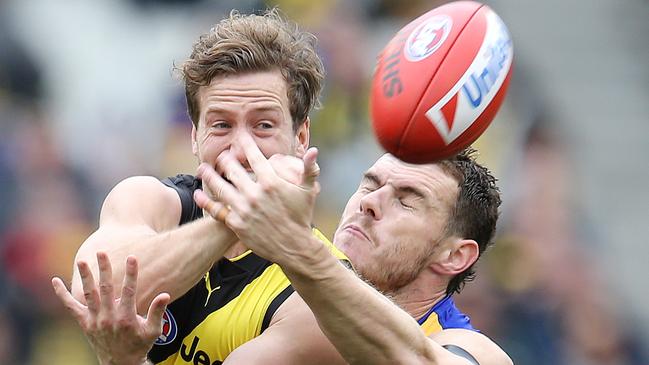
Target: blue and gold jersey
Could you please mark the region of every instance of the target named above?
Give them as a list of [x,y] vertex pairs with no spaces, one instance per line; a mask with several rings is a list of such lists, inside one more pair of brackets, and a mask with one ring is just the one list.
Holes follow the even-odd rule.
[[[248,251],[236,258],[219,260],[192,289],[169,305],[163,317],[163,333],[156,341],[148,356],[152,362],[168,365],[189,364],[220,364],[235,349],[246,342],[260,335],[269,325],[273,315],[279,307],[293,292],[290,282],[279,266]],[[188,175],[180,175],[174,178],[163,180],[165,184],[177,190],[183,207],[180,225],[203,216],[202,212],[193,203],[192,192],[201,185],[196,179]],[[347,261],[345,255],[334,247],[318,230],[314,228],[313,233],[339,260]]]
[[437,303],[422,317],[418,321],[427,336],[445,329],[455,328],[459,328],[471,330],[475,330],[470,322],[470,318],[459,310],[450,296],[447,296]]

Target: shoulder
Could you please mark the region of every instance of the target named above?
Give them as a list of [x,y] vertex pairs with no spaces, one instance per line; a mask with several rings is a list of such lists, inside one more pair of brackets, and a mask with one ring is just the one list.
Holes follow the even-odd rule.
[[125,179],[120,182],[111,190],[106,199],[105,203],[114,203],[123,204],[129,202],[139,203],[146,202],[151,204],[169,206],[179,202],[179,198],[173,189],[155,177],[149,176],[134,176]]
[[178,193],[155,177],[149,176],[133,176],[125,179],[118,183],[110,192],[106,198],[102,207],[100,221],[100,225],[116,223],[145,223],[161,230],[178,225],[181,212],[181,203]]
[[480,365],[512,365],[513,363],[509,356],[492,340],[482,333],[467,329],[455,328],[451,329],[446,329],[428,336],[437,343],[443,346],[448,345],[454,345],[463,349],[472,355],[478,361]]

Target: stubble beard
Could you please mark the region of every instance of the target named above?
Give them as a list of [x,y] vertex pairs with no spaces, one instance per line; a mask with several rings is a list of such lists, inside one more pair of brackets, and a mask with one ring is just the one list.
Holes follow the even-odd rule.
[[386,295],[393,296],[399,293],[404,288],[413,282],[425,268],[432,253],[434,247],[419,254],[416,258],[408,260],[403,254],[404,251],[403,246],[398,246],[391,252],[383,254],[383,258],[388,257],[401,257],[400,262],[393,260],[387,263],[382,259],[378,258],[364,268],[357,268],[359,276],[376,289]]

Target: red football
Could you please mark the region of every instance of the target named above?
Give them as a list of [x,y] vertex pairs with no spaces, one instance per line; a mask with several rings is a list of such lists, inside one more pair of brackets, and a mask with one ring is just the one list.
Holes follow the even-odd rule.
[[512,72],[513,48],[507,28],[498,15],[487,6],[473,1],[459,1],[440,6],[419,17],[401,29],[383,50],[379,56],[372,83],[370,106],[373,129],[381,145],[389,152],[406,162],[419,163],[431,162],[451,156],[473,143],[490,124],[503,101]]

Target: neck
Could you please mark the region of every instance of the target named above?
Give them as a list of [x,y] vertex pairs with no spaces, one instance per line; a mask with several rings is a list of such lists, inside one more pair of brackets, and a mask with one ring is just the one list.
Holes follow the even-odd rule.
[[434,305],[445,297],[446,297],[446,286],[441,283],[437,285],[424,285],[432,283],[415,279],[414,281],[391,294],[390,296],[395,303],[411,315],[413,318],[418,319],[425,315]]
[[234,258],[241,255],[242,254],[248,250],[248,248],[240,241],[238,241],[230,247],[224,254],[224,257],[230,259]]

